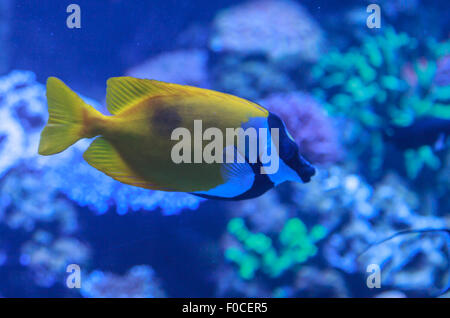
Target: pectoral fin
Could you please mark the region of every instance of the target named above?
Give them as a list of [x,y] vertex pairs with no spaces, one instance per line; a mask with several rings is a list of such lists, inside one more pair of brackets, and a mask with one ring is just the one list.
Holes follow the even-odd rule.
[[222,198],[232,198],[240,195],[252,188],[255,178],[254,173],[250,165],[234,146],[225,147],[225,153],[232,147],[233,147],[235,156],[232,162],[229,163],[223,162],[221,172],[225,181],[224,183],[207,191],[194,192],[194,194],[199,194]]

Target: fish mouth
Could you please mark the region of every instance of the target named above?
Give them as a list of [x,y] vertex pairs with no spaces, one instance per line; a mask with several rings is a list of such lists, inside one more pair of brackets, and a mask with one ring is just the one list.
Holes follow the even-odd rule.
[[294,162],[295,170],[300,178],[305,183],[309,182],[316,172],[316,170],[313,165],[312,165],[304,158],[300,155],[298,155],[295,160]]

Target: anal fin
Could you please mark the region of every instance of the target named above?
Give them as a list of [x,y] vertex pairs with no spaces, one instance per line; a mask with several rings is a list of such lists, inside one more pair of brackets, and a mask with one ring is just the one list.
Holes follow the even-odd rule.
[[92,143],[83,155],[84,159],[92,166],[118,181],[126,184],[154,190],[162,190],[169,191],[171,190],[155,185],[139,176],[130,168],[117,151],[112,144],[102,137],[97,137]]

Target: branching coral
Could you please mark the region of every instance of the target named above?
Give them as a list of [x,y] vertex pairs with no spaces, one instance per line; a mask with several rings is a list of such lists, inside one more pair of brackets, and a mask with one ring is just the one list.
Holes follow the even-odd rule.
[[[439,295],[440,291],[449,284],[450,274],[448,270],[450,267],[449,254],[450,238],[442,233],[430,233],[422,235],[414,234],[401,238],[396,238],[382,246],[377,246],[367,252],[367,254],[362,255],[360,261],[362,267],[372,264],[378,264],[381,268],[381,283],[385,286],[394,286],[398,289],[406,291],[414,291],[420,295],[425,296],[434,296]],[[419,224],[426,227],[426,221]]]
[[[319,225],[314,227],[308,232],[306,227],[300,219],[296,218],[292,218],[288,220],[279,234],[276,242],[272,242],[273,239],[262,233],[253,233],[246,227],[244,219],[240,218],[233,218],[228,225],[228,230],[231,235],[237,239],[237,245],[231,243],[225,252],[225,257],[230,261],[238,265],[240,276],[245,279],[252,279],[258,270],[272,278],[278,277],[288,270],[292,269],[295,265],[302,264],[317,253],[316,242],[322,239],[326,236],[327,232],[325,228]],[[279,245],[279,250],[275,247]]]
[[293,92],[284,94],[272,94],[260,101],[260,104],[279,116],[285,123],[289,131],[299,146],[300,152],[309,160],[313,163],[331,163],[335,162],[340,158],[342,150],[338,141],[338,133],[331,118],[327,116],[320,103],[312,96],[302,92]]
[[[416,118],[427,116],[450,118],[450,108],[448,104],[450,93],[450,87],[433,85],[433,81],[436,71],[436,60],[447,53],[448,44],[429,43],[426,50],[421,50],[421,43],[404,33],[396,33],[393,28],[386,27],[383,34],[366,38],[361,46],[344,53],[333,51],[323,57],[313,70],[313,77],[317,79],[319,87],[315,89],[315,94],[326,101],[325,107],[331,115],[346,117],[352,121],[354,131],[348,142],[355,155],[369,155],[369,171],[375,175],[379,174],[385,162],[386,148],[384,137],[392,126],[406,126],[412,124]],[[427,149],[416,152],[412,149],[405,153],[405,165],[414,164],[410,157],[414,156],[416,162],[421,160],[432,168],[436,168],[435,160],[427,159],[431,152]],[[414,169],[408,169],[410,177],[414,178]],[[396,161],[391,158],[388,162]]]

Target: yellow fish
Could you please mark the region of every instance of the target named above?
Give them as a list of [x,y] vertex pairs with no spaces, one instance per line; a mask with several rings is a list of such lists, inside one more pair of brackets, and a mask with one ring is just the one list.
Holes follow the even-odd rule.
[[[154,190],[188,192],[202,197],[233,200],[245,199],[258,196],[280,183],[288,180],[308,182],[315,169],[300,156],[297,146],[279,118],[257,104],[238,97],[211,90],[150,80],[127,77],[110,78],[107,82],[106,104],[112,116],[103,115],[85,102],[59,79],[51,76],[47,81],[47,96],[49,116],[48,122],[40,136],[39,155],[51,155],[61,152],[82,138],[96,138],[84,154],[84,158],[90,165],[122,183]],[[236,156],[240,156],[241,162],[176,162],[173,158],[173,151],[179,141],[173,135],[176,128],[182,128],[194,135],[192,151],[201,150],[208,146],[209,140],[195,140],[196,129],[200,121],[202,130],[206,132],[210,128],[222,133],[231,128],[279,129],[279,147],[273,147],[273,136],[269,134],[262,142],[266,146],[258,148],[258,156],[264,147],[277,154],[280,161],[279,169],[273,174],[264,173],[268,166],[260,160],[249,162],[248,151],[239,151],[235,146],[235,139],[222,139],[220,144],[225,150],[232,146],[236,151]]]

